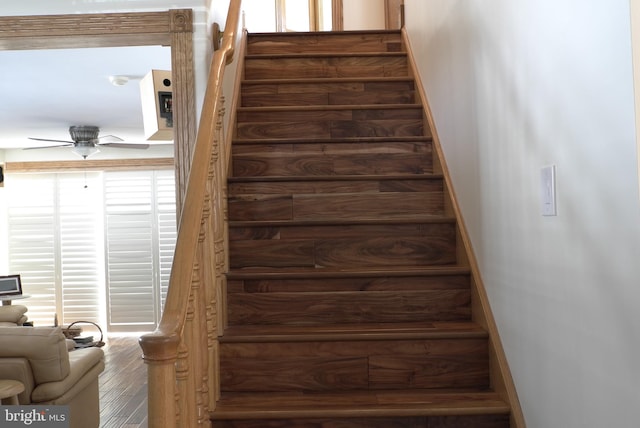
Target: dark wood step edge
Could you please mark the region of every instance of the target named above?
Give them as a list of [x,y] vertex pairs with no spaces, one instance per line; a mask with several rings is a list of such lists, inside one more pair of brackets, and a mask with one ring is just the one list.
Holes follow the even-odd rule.
[[332,51],[328,49],[326,51],[295,53],[275,53],[253,54],[245,54],[245,62],[252,60],[256,60],[271,59],[275,60],[284,59],[320,58],[342,58],[340,57],[351,58],[355,57],[364,58],[368,57],[385,58],[407,57],[407,52],[403,51],[381,51],[359,52],[351,52],[347,50],[343,51]]
[[433,142],[432,136],[422,136],[389,136],[373,137],[369,136],[365,137],[324,138],[302,138],[298,137],[292,138],[271,138],[249,139],[233,139],[232,144],[247,144],[256,145],[263,144],[267,145],[278,144],[343,144],[366,143],[408,143]]
[[278,106],[244,107],[239,107],[236,109],[238,113],[243,113],[258,112],[262,113],[267,112],[288,112],[293,111],[297,112],[304,111],[308,112],[334,110],[338,111],[349,110],[395,110],[422,109],[422,104],[411,103],[413,104],[380,104],[328,105],[304,105]]
[[296,268],[284,270],[262,269],[257,268],[249,270],[231,270],[226,274],[228,279],[293,279],[316,278],[334,279],[337,278],[372,278],[387,277],[446,276],[469,275],[471,271],[469,267],[463,266],[426,266],[424,267],[410,267],[392,268],[388,267],[380,268],[365,268],[338,269],[326,268],[321,269],[315,268]]
[[270,39],[279,38],[292,38],[301,37],[306,38],[310,36],[314,37],[319,36],[327,38],[339,37],[353,35],[353,36],[364,35],[394,35],[401,36],[401,31],[396,29],[365,29],[363,30],[343,30],[339,31],[335,30],[329,31],[316,31],[294,32],[250,32],[247,36],[250,40],[254,38],[266,38]]
[[[413,391],[400,395],[389,394],[391,398],[398,396],[397,400],[378,404],[376,399],[359,404],[355,400],[351,400],[348,393],[340,394],[337,401],[327,402],[322,400],[323,394],[305,395],[301,397],[290,397],[285,394],[271,393],[258,394],[250,393],[235,396],[234,401],[240,405],[225,405],[224,395],[218,406],[209,416],[214,420],[324,418],[343,418],[437,416],[509,415],[510,407],[494,392],[452,392],[448,393],[436,392],[417,392]],[[374,391],[375,396],[385,398],[385,391]],[[290,403],[298,398],[302,403],[296,405]],[[356,392],[355,397],[359,397]]]
[[404,181],[413,180],[417,181],[440,180],[444,178],[443,174],[427,173],[422,174],[406,174],[384,175],[342,175],[320,176],[261,176],[239,177],[228,177],[228,183],[246,183],[269,182],[311,182],[354,181],[396,181],[400,180]]
[[413,82],[416,80],[412,77],[399,76],[379,77],[364,77],[355,77],[303,78],[280,78],[258,79],[247,79],[241,81],[242,85],[260,85],[283,84],[295,84],[318,83],[335,83],[339,84],[344,83],[377,83],[381,82],[386,83],[409,82]]
[[354,220],[286,220],[260,221],[229,221],[229,227],[290,227],[313,226],[353,226],[382,225],[396,225],[419,224],[455,224],[457,219],[453,216],[440,216],[434,215],[427,217],[421,217],[417,219],[376,219]]
[[478,325],[470,322],[458,322],[452,323],[440,322],[438,323],[406,323],[396,324],[386,323],[342,325],[324,325],[282,326],[278,325],[264,326],[254,326],[248,325],[227,327],[219,339],[221,343],[254,343],[307,342],[384,341],[403,340],[484,339],[488,338],[488,333]]

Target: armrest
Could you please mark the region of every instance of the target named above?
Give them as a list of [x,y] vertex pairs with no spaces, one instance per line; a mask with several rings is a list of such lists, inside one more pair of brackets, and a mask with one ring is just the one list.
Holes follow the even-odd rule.
[[31,394],[35,386],[35,383],[29,362],[26,358],[0,358],[0,379],[7,379],[20,381],[24,386],[24,391],[18,395],[20,405],[21,404],[27,404],[31,403]]
[[78,384],[87,384],[97,378],[100,373],[104,370],[104,353],[102,349],[93,347],[75,350],[69,354],[70,372],[68,376],[59,381],[43,383],[35,387],[32,394],[32,402],[36,403],[45,402],[55,402],[55,400],[66,395]]

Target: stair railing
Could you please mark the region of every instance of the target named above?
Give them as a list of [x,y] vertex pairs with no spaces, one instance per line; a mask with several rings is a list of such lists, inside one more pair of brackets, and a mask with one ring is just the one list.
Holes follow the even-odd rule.
[[227,169],[230,149],[224,146],[231,144],[225,134],[225,113],[223,91],[225,72],[233,61],[239,36],[244,33],[239,29],[241,0],[231,0],[226,21],[226,25],[220,49],[215,51],[212,59],[196,142],[193,151],[188,183],[183,203],[174,257],[163,314],[156,330],[141,337],[140,342],[148,373],[148,427],[153,428],[190,427],[212,426],[208,416],[214,408],[219,395],[218,366],[218,338],[224,327],[224,297],[227,253],[226,211],[225,202]]

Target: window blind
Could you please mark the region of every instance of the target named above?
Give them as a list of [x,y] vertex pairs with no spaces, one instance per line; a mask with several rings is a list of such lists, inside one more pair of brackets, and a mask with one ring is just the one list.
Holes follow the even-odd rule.
[[28,318],[37,325],[52,325],[56,314],[62,323],[80,319],[96,322],[100,322],[99,290],[102,276],[99,269],[98,258],[102,244],[100,191],[95,189],[98,177],[95,173],[86,176],[82,174],[20,174],[7,181],[8,200],[9,262],[10,273],[21,274],[24,293],[32,297],[21,302],[28,307]]
[[81,320],[92,321],[105,326],[107,331],[140,331],[153,329],[158,322],[167,289],[176,237],[175,188],[173,171],[156,171],[30,174],[15,174],[5,183],[8,192],[9,272],[22,274],[24,293],[32,296],[23,302],[29,308],[28,317],[37,325],[51,325],[56,313],[61,324]]
[[107,254],[107,293],[108,327],[110,331],[147,330],[155,328],[160,317],[162,304],[166,291],[175,242],[175,189],[172,171],[142,171],[138,172],[110,172],[105,174],[105,202]]

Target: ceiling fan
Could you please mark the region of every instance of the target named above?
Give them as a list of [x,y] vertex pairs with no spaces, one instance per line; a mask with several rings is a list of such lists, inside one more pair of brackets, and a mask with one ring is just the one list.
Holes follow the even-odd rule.
[[99,152],[98,147],[105,146],[119,148],[147,149],[150,144],[139,144],[123,143],[121,138],[111,135],[99,137],[99,127],[95,126],[70,126],[69,131],[72,141],[36,138],[29,137],[31,140],[62,143],[57,145],[24,148],[25,150],[58,147],[72,147],[72,151],[85,159],[89,156]]

